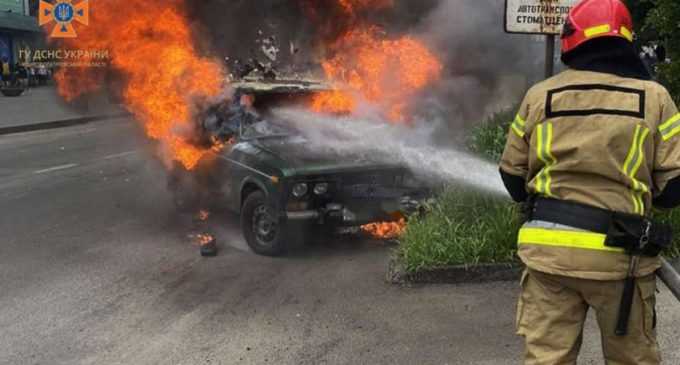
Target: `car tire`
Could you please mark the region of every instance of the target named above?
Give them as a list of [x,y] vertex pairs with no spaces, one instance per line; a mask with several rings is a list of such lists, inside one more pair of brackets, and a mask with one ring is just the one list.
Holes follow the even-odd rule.
[[249,194],[243,205],[241,212],[241,227],[245,240],[249,246],[255,253],[266,256],[280,256],[286,253],[288,249],[286,238],[286,227],[275,208],[270,206],[263,192],[257,191]]

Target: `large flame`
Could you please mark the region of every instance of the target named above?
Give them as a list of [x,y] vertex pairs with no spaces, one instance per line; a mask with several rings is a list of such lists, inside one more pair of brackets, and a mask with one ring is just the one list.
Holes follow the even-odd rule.
[[443,67],[439,59],[423,42],[412,36],[391,37],[380,27],[368,24],[358,16],[361,11],[387,8],[393,5],[393,0],[337,0],[342,11],[334,16],[338,17],[338,24],[347,24],[348,29],[343,31],[332,41],[324,40],[324,47],[328,56],[321,62],[326,76],[338,90],[319,94],[312,103],[312,109],[319,112],[353,112],[362,100],[378,106],[392,122],[407,122],[409,105],[417,94],[427,86],[440,78]]
[[[197,102],[217,96],[223,89],[225,71],[220,63],[200,56],[193,44],[192,34],[182,0],[149,1],[145,0],[127,0],[122,4],[118,1],[96,1],[91,4],[91,25],[79,33],[78,38],[65,41],[69,47],[85,50],[109,50],[111,70],[92,68],[61,68],[56,74],[59,93],[69,100],[102,87],[111,71],[124,80],[123,98],[126,107],[144,126],[147,133],[151,138],[161,141],[172,160],[179,162],[187,169],[192,169],[210,149],[199,148],[190,143],[191,134],[196,130],[192,122],[195,111],[193,107]],[[125,8],[122,17],[121,6]]]

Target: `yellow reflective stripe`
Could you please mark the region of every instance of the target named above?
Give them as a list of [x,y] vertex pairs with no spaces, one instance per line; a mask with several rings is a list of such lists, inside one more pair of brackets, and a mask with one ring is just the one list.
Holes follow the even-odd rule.
[[[637,143],[637,160],[634,165],[631,171],[631,177],[635,178],[641,166],[643,161],[645,158],[644,149],[643,149],[645,141],[650,131],[645,127]],[[647,192],[646,184],[644,191]],[[637,183],[645,185],[641,183],[636,180]]]
[[637,195],[634,191],[632,192],[631,193],[631,197],[633,202],[634,208],[634,212],[635,214],[639,214],[641,207],[639,201],[637,197]]
[[645,158],[644,151],[644,143],[650,132],[649,129],[637,125],[634,135],[632,144],[627,157],[622,168],[623,174],[632,180],[632,187],[631,196],[633,203],[634,213],[637,214],[644,215],[645,211],[645,206],[643,197],[645,193],[649,193],[649,187],[645,184],[637,180],[636,176]]
[[529,244],[556,247],[560,247],[584,249],[623,253],[625,251],[620,248],[609,247],[605,245],[606,235],[598,233],[577,231],[557,230],[541,228],[522,228],[519,233],[518,240],[518,244],[523,245]]
[[[639,137],[641,128],[640,125],[636,125],[635,131],[632,144],[629,150],[628,156],[627,157],[622,168],[622,172],[626,177],[630,177],[629,168],[637,151],[636,147]],[[630,194],[632,199],[635,213],[639,213],[638,212],[640,208],[638,204],[638,200],[636,198],[634,191]],[[635,181],[632,182],[635,184]]]
[[512,124],[511,127],[512,130],[518,137],[523,138],[525,135],[525,133],[521,130],[517,128],[515,124]]
[[552,196],[551,187],[551,177],[550,172],[552,168],[556,163],[556,159],[551,152],[552,148],[553,132],[553,123],[547,123],[547,132],[548,132],[545,152],[550,162],[545,171],[546,177],[547,177],[546,192],[548,196]]
[[522,139],[525,135],[525,130],[526,122],[521,118],[519,114],[518,114],[513,122],[511,126],[511,129]]
[[587,38],[591,38],[601,34],[607,33],[611,31],[611,27],[608,23],[603,25],[595,26],[587,29],[584,31],[585,35]]
[[634,156],[636,149],[635,150],[636,143],[638,139],[641,128],[640,125],[637,125],[635,131],[633,141],[627,157],[622,168],[624,175],[629,176],[629,167]]
[[633,34],[631,30],[624,26],[622,26],[620,30],[620,34],[622,35],[631,42],[633,42]]
[[643,198],[643,195],[650,191],[647,185],[641,182],[636,179],[637,174],[645,158],[644,150],[643,149],[645,141],[650,131],[645,127],[639,139],[637,147],[637,160],[632,169],[630,177],[633,181],[634,197],[637,201],[638,209],[637,213],[641,215],[645,215],[645,206]]
[[[537,141],[536,152],[539,160],[546,164],[546,162],[543,156],[543,133],[544,125],[540,124],[536,127]],[[541,194],[544,190],[542,185],[543,183],[543,170],[540,170],[536,178],[536,191]]]
[[553,165],[556,164],[556,160],[551,152],[552,147],[553,129],[553,123],[544,123],[537,126],[537,156],[539,159],[545,166],[537,175],[536,188],[537,192],[544,194],[548,196],[552,196],[551,187],[551,178],[550,171]]
[[672,117],[667,121],[662,124],[659,128],[660,131],[662,132],[668,129],[672,126],[677,122],[680,121],[680,112]]
[[664,141],[666,141],[673,137],[679,133],[680,133],[680,113],[678,113],[660,126],[659,129],[660,132]]

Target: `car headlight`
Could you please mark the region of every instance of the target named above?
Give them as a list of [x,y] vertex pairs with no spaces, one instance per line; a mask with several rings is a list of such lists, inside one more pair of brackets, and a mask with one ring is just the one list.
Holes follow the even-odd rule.
[[329,188],[329,184],[327,183],[319,183],[314,186],[314,194],[319,195],[323,195],[327,193]]
[[299,183],[295,185],[294,186],[292,192],[294,197],[299,198],[303,197],[307,194],[308,190],[308,185],[305,183]]

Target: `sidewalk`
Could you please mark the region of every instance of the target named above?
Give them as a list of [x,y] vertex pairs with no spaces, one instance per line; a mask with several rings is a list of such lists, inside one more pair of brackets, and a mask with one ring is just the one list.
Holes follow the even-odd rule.
[[75,105],[69,105],[59,97],[54,86],[45,86],[36,88],[32,88],[20,97],[5,97],[0,94],[0,132],[10,130],[11,132],[56,127],[64,125],[84,123],[89,121],[103,119],[107,117],[124,114],[124,110],[118,105],[110,103],[105,96],[94,96],[85,101],[80,102]]

